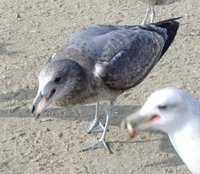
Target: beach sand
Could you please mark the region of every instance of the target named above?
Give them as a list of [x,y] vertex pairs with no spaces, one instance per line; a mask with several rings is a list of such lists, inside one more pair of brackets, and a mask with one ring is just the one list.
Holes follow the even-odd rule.
[[[110,124],[107,140],[114,154],[109,154],[106,149],[98,149],[85,152],[80,152],[86,142],[99,138],[102,133],[88,134],[83,130],[84,123],[92,120],[95,112],[95,104],[65,108],[56,108],[52,107],[42,114],[40,120],[34,121],[33,116],[30,111],[32,101],[36,94],[38,83],[37,77],[43,65],[47,59],[68,37],[72,33],[92,24],[105,24],[132,25],[141,23],[145,14],[146,7],[141,1],[127,0],[83,0],[43,0],[39,1],[11,0],[0,0],[0,7],[0,128],[0,173],[5,174],[83,174],[87,173],[94,174],[100,174],[104,173],[113,174],[185,174],[190,173],[174,150],[166,135],[161,133],[141,132],[134,139],[130,139],[127,134],[120,130],[120,123],[123,118],[142,105],[149,94],[159,88],[173,86],[185,89],[200,99],[200,29],[199,0],[182,0],[171,5],[155,7],[157,21],[169,18],[183,16],[178,34],[170,48],[146,79],[139,85],[121,95],[115,103],[114,114]],[[105,120],[105,112],[106,102],[100,108],[101,119]]]

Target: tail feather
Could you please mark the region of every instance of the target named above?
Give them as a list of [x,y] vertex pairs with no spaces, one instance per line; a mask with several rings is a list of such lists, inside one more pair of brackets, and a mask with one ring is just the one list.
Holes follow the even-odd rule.
[[176,17],[178,18],[174,18],[162,21],[161,21],[153,24],[156,25],[158,27],[159,27],[167,29],[167,36],[168,36],[162,51],[161,57],[163,56],[168,49],[171,44],[173,41],[177,33],[177,31],[179,27],[179,22],[175,21],[181,18],[183,17]]

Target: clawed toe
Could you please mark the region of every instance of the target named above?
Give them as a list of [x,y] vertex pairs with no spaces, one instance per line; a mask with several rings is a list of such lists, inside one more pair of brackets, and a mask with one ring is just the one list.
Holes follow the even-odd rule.
[[96,122],[88,123],[85,125],[85,128],[87,132],[87,133],[91,133],[102,132],[104,131],[104,127],[100,121]]
[[88,150],[100,148],[104,147],[110,152],[108,153],[112,153],[112,152],[105,141],[106,140],[101,139],[93,142],[91,142],[85,145],[85,147],[81,150],[84,151],[88,151]]

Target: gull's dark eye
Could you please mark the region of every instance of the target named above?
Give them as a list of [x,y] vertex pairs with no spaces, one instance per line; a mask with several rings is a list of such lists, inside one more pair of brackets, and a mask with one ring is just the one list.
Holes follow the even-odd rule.
[[161,109],[167,109],[167,105],[159,105],[158,108]]
[[61,81],[61,77],[56,77],[54,81],[55,83],[59,83]]

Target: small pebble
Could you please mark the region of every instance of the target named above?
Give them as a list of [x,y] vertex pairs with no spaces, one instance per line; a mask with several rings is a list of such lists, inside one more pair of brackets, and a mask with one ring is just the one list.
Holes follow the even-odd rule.
[[62,132],[58,135],[60,139],[62,136],[63,138],[63,133]]

